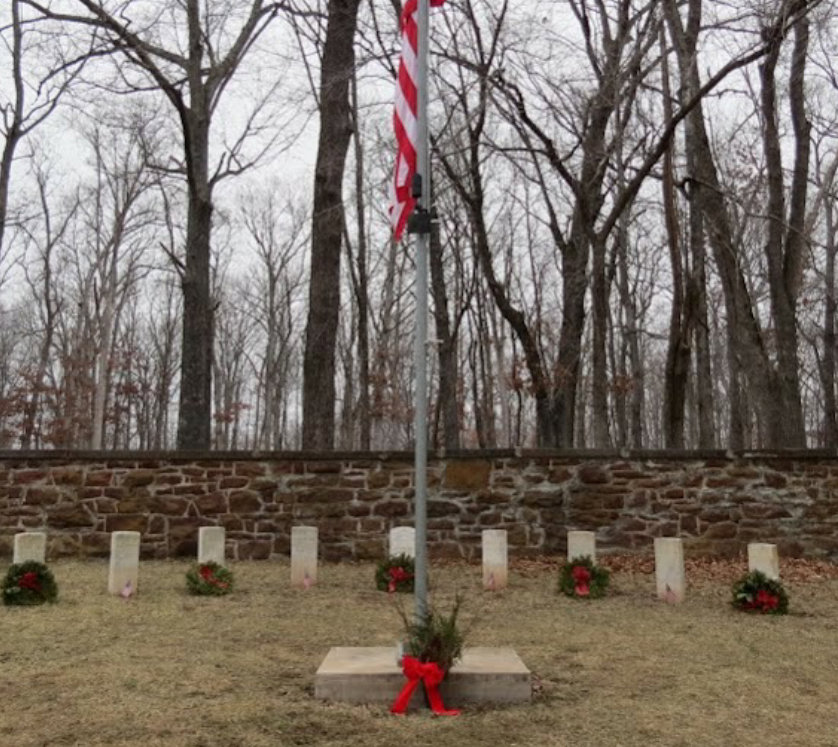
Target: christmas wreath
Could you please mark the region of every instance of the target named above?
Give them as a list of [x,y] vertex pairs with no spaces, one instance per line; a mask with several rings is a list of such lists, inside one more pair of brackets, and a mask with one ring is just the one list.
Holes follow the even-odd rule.
[[375,575],[376,588],[381,591],[405,593],[412,593],[414,589],[414,559],[405,553],[385,559],[378,564]]
[[610,577],[608,570],[595,564],[589,556],[575,558],[569,561],[560,569],[559,590],[565,595],[576,598],[599,598],[605,595],[609,583]]
[[54,603],[57,599],[58,593],[57,585],[53,575],[45,564],[35,561],[28,561],[18,564],[13,564],[8,570],[2,585],[2,595],[3,603],[7,605],[23,605],[27,606],[44,604],[46,602]]
[[215,562],[210,562],[199,564],[188,571],[186,577],[188,591],[194,595],[201,595],[220,596],[228,594],[233,590],[233,574],[231,570]]
[[457,595],[450,614],[445,614],[429,608],[421,619],[411,622],[403,608],[399,609],[407,637],[401,664],[407,682],[390,708],[392,714],[405,714],[413,693],[421,683],[424,687],[428,703],[435,714],[455,716],[460,711],[446,709],[438,688],[450,669],[462,656],[465,634],[457,624],[462,598]]
[[789,598],[785,589],[779,580],[771,579],[763,573],[755,570],[746,574],[733,585],[733,606],[741,611],[765,614],[786,614],[788,610]]

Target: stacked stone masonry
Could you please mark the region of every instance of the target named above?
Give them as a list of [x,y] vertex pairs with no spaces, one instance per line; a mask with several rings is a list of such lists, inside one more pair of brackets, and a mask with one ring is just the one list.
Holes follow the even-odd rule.
[[[642,452],[622,458],[613,453],[492,451],[429,457],[428,535],[432,557],[479,559],[481,532],[485,529],[507,529],[510,556],[565,553],[567,530],[596,531],[598,551],[651,551],[655,536],[683,537],[687,552],[730,556],[744,553],[749,542],[777,543],[781,556],[838,557],[838,457],[817,452],[757,453],[742,455]],[[107,557],[112,531],[140,531],[142,558],[195,557],[200,526],[223,526],[226,530],[228,559],[238,560],[289,556],[291,526],[317,526],[322,560],[381,558],[386,554],[389,529],[413,523],[413,457],[407,453],[262,454],[95,454],[64,452],[4,452],[0,454],[0,554],[11,555],[14,534],[24,531],[48,531],[48,556]]]

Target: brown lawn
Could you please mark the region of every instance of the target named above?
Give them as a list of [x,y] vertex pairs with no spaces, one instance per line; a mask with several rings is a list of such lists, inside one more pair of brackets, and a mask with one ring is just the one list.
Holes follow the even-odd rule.
[[791,614],[783,619],[737,615],[728,605],[728,581],[739,569],[715,565],[712,574],[695,571],[687,602],[674,608],[655,601],[653,577],[627,567],[613,575],[613,594],[599,602],[576,602],[556,595],[556,568],[536,563],[521,564],[511,573],[509,590],[492,594],[479,591],[480,568],[464,565],[434,567],[431,579],[439,602],[466,591],[465,618],[475,618],[471,644],[513,646],[534,673],[535,696],[530,706],[467,711],[456,719],[436,719],[422,713],[402,718],[389,715],[386,709],[321,703],[312,699],[314,672],[331,645],[393,645],[400,633],[398,618],[386,595],[372,590],[372,564],[325,565],[318,586],[306,592],[290,590],[288,564],[244,562],[234,567],[238,589],[230,598],[191,598],[184,592],[185,563],[142,563],[139,597],[127,601],[106,596],[107,565],[89,561],[53,564],[62,597],[58,605],[41,608],[0,608],[0,747],[125,747],[283,747],[287,745],[339,745],[347,747],[526,745],[597,747],[648,745],[697,746],[838,745],[838,581],[828,572],[816,577],[790,572]]

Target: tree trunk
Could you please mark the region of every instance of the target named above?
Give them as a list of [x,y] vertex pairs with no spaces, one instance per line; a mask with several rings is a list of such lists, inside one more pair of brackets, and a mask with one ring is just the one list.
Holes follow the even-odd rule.
[[690,306],[695,309],[694,337],[698,424],[698,447],[702,449],[712,449],[716,447],[716,432],[714,418],[714,388],[711,364],[712,357],[710,344],[706,270],[706,253],[703,227],[704,223],[699,204],[690,204],[690,242],[693,265],[691,276],[687,290]]
[[439,373],[439,390],[438,394],[443,424],[443,436],[442,445],[449,450],[460,449],[460,434],[459,411],[457,397],[457,387],[459,379],[456,352],[456,342],[451,333],[442,257],[442,248],[438,233],[436,229],[431,236],[429,260],[430,264],[431,288],[433,299],[433,312],[438,343]]
[[608,384],[607,357],[606,353],[608,321],[608,284],[606,276],[606,249],[604,241],[598,241],[593,245],[592,278],[593,334],[592,376],[594,448],[606,449],[611,446],[609,426]]
[[96,368],[93,417],[91,442],[90,447],[95,450],[101,450],[104,446],[105,424],[108,394],[111,372],[111,361],[113,348],[116,284],[116,263],[117,259],[114,253],[108,279],[108,287],[105,292],[104,309],[100,326],[100,333],[99,348],[96,354]]
[[[41,402],[41,393],[44,388],[46,375],[49,363],[55,329],[53,305],[49,296],[45,296],[46,314],[46,323],[44,335],[40,348],[37,368],[30,385],[31,393],[23,408],[23,420],[21,428],[21,449],[27,450],[33,447],[33,440],[35,433],[35,428]],[[48,279],[45,283],[48,292],[52,293]],[[37,442],[36,447],[41,446]]]
[[[723,288],[728,321],[734,335],[732,351],[746,375],[750,390],[763,414],[775,413],[776,394],[776,378],[741,270],[726,203],[705,123],[702,103],[698,102],[687,116],[685,139],[691,195],[700,208]],[[667,19],[677,54],[681,77],[680,93],[683,101],[689,100],[700,88],[696,54],[698,34],[701,22],[701,0],[689,0],[688,21],[686,30],[673,0],[665,0]],[[774,429],[769,429],[769,446],[779,446]]]
[[787,231],[786,220],[785,189],[777,111],[775,75],[782,44],[781,37],[774,41],[764,63],[760,67],[762,120],[768,187],[766,254],[771,305],[776,337],[777,363],[774,385],[778,396],[772,403],[768,419],[772,446],[805,447],[806,442],[800,393],[796,307],[805,238],[802,234],[808,185],[809,141],[810,126],[805,116],[804,87],[805,58],[808,42],[808,21],[804,17],[795,25],[795,43],[789,92],[795,138],[795,164]]
[[303,449],[334,449],[335,429],[335,353],[340,302],[340,269],[343,222],[343,179],[348,148],[352,132],[349,83],[354,67],[353,43],[360,0],[330,0],[326,36],[324,43],[320,89],[320,133],[315,171],[309,304],[303,372]]
[[185,262],[182,275],[183,309],[181,373],[177,444],[180,450],[205,450],[211,447],[212,380],[214,340],[210,272],[213,207],[209,170],[210,103],[204,79],[204,42],[201,29],[198,0],[187,0],[189,51],[187,74],[190,99],[188,108],[181,112],[187,168],[188,200]]
[[726,344],[728,367],[729,390],[728,394],[729,406],[729,448],[735,451],[740,451],[751,445],[748,411],[747,400],[740,382],[741,368],[736,351],[736,336],[732,324],[728,323],[727,327]]
[[211,234],[213,209],[208,172],[209,120],[191,111],[188,146],[191,160],[186,243],[186,258],[182,279],[183,302],[182,343],[180,399],[177,442],[179,450],[209,449],[212,441],[211,419],[212,401],[213,321],[214,312],[210,287]]
[[618,287],[625,314],[625,322],[626,328],[623,333],[626,339],[625,344],[628,356],[627,380],[630,394],[629,413],[629,443],[632,449],[641,449],[645,445],[643,432],[645,413],[645,373],[640,339],[641,335],[640,327],[641,321],[638,317],[635,298],[630,288],[628,266],[628,244],[629,240],[628,223],[628,214],[621,219],[618,240]]
[[2,252],[8,213],[8,200],[11,177],[11,170],[14,159],[16,148],[19,142],[20,137],[16,130],[16,124],[13,122],[12,126],[7,134],[0,163],[0,252]]
[[177,326],[176,315],[172,308],[173,287],[166,285],[166,307],[160,323],[153,333],[158,336],[154,343],[157,365],[156,385],[154,391],[154,404],[153,415],[154,419],[153,448],[157,450],[167,448],[168,444],[169,406],[171,391],[176,364],[176,332]]
[[[15,92],[8,123],[5,132],[5,142],[0,163],[0,252],[2,252],[8,212],[8,201],[12,167],[17,147],[22,137],[22,122],[25,93],[22,71],[22,29],[20,19],[19,0],[11,0],[12,20],[12,82]],[[7,109],[4,113],[4,118],[8,116]]]
[[[675,189],[673,152],[676,142],[673,138],[664,154],[662,188],[665,225],[668,242],[672,287],[672,295],[666,359],[664,373],[664,392],[663,415],[664,447],[672,449],[684,449],[684,436],[686,395],[691,353],[689,337],[690,331],[690,315],[686,304],[685,275]],[[665,120],[671,121],[673,114],[672,98],[670,89],[668,57],[666,50],[665,33],[663,26],[660,33],[662,56],[662,93]]]
[[[574,441],[574,419],[585,317],[584,301],[588,283],[587,268],[592,236],[596,235],[596,220],[603,202],[602,187],[606,172],[605,161],[609,155],[605,140],[609,123],[617,105],[615,95],[620,58],[616,49],[612,46],[600,82],[600,86],[590,103],[590,116],[581,145],[582,161],[569,238],[562,246],[563,294],[563,317],[559,341],[557,371],[551,408],[553,446],[570,447]],[[594,319],[592,387],[594,415],[594,441],[607,445],[608,437],[607,408],[607,378],[604,336],[600,341],[600,334],[606,328]],[[597,318],[607,312],[607,294],[605,277],[604,246],[607,235],[601,235],[594,249],[593,281],[595,314]]]
[[358,231],[357,244],[357,282],[356,292],[358,312],[358,362],[359,368],[358,395],[360,449],[365,450],[371,449],[370,376],[369,331],[369,296],[367,262],[366,213],[364,194],[364,153],[361,139],[357,90],[357,72],[354,68],[351,81],[353,126],[355,151],[355,183]]
[[576,411],[575,416],[575,432],[574,441],[566,446],[568,448],[576,448],[581,449],[587,447],[588,419],[587,414],[588,410],[587,381],[584,375],[583,363],[580,363],[578,375],[578,391],[575,404]]
[[835,318],[836,312],[835,263],[836,255],[834,213],[834,204],[830,198],[824,201],[826,241],[825,294],[823,351],[820,369],[822,386],[824,394],[823,445],[827,448],[833,449],[838,448],[838,417],[836,405],[835,381],[836,369],[836,339]]

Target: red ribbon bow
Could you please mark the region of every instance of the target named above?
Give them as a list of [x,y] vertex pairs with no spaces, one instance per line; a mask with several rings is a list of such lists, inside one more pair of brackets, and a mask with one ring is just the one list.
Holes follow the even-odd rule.
[[755,600],[750,604],[749,608],[754,609],[758,609],[764,612],[770,612],[777,608],[780,599],[769,592],[761,588],[757,593]]
[[39,582],[37,572],[29,571],[22,575],[18,582],[18,587],[22,589],[31,590],[37,592],[41,592],[41,586]]
[[390,580],[388,586],[388,592],[391,593],[395,592],[399,583],[412,579],[413,575],[409,573],[400,567],[391,567],[389,571]]
[[432,711],[436,714],[454,716],[459,715],[460,710],[446,710],[438,688],[444,678],[445,674],[439,666],[433,662],[424,663],[413,657],[405,656],[402,661],[403,673],[409,679],[389,710],[395,714],[405,714],[411,697],[421,681],[424,685]]
[[586,568],[582,566],[577,566],[572,569],[571,574],[575,583],[575,592],[577,596],[589,596],[590,592],[590,588],[591,572]]

